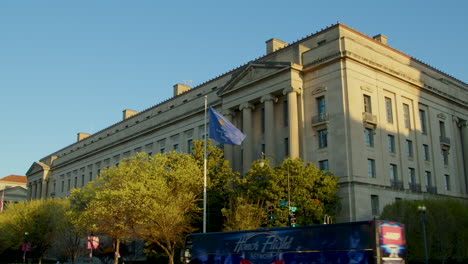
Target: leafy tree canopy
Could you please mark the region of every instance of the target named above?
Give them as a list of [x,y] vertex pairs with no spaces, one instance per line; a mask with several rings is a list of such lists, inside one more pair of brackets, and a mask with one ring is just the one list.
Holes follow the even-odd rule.
[[[419,201],[401,200],[385,207],[381,215],[382,219],[399,222],[405,224],[408,262],[423,262],[425,257],[424,254],[424,242],[422,221],[425,217],[428,251],[430,260],[439,263],[466,263],[468,259],[468,220],[468,205],[466,202],[448,199],[430,199]],[[418,209],[423,204],[426,208],[425,215],[421,215]]]
[[0,252],[9,249],[21,249],[21,244],[26,241],[31,243],[31,250],[28,254],[33,257],[38,259],[41,264],[43,254],[56,240],[58,235],[68,227],[65,216],[69,206],[68,201],[63,199],[48,199],[46,200],[35,200],[21,203],[11,204],[7,210],[0,214],[0,246]]
[[[93,227],[94,231],[116,239],[118,248],[118,241],[125,238],[136,237],[155,243],[162,248],[169,257],[172,264],[176,248],[182,243],[185,234],[194,230],[190,225],[193,217],[199,209],[196,203],[202,190],[202,175],[199,167],[191,155],[181,153],[171,152],[164,154],[158,154],[150,156],[144,153],[139,153],[135,156],[122,161],[119,165],[103,170],[97,180],[88,184],[85,188],[73,191],[71,198],[73,206],[77,214],[77,224],[83,227]],[[116,253],[120,249],[116,248]]]
[[[207,220],[207,231],[211,232],[216,231],[221,231],[223,227],[222,225],[223,221],[222,208],[228,203],[228,195],[227,191],[231,182],[240,174],[233,171],[230,166],[229,161],[224,159],[224,155],[223,150],[218,147],[212,145],[213,140],[208,140],[207,143]],[[199,167],[203,172],[204,166],[204,140],[195,140],[193,147],[193,155]],[[195,225],[197,226],[201,226],[201,215]],[[202,200],[202,193],[200,193],[200,197]],[[201,203],[199,207],[203,207]]]
[[[290,206],[296,207],[297,223],[300,225],[307,225],[320,223],[325,215],[335,215],[335,211],[339,203],[339,199],[336,193],[338,189],[337,177],[328,172],[318,170],[312,163],[305,163],[300,159],[285,159],[282,164],[274,168],[270,167],[268,160],[260,160],[253,163],[251,168],[244,178],[238,178],[234,179],[234,187],[231,193],[230,201],[231,199],[230,207],[224,209],[224,213],[227,218],[227,223],[226,228],[229,230],[235,230],[239,228],[238,223],[231,218],[239,213],[238,210],[252,210],[258,214],[260,211],[263,220],[261,222],[251,219],[254,224],[249,228],[257,228],[261,226],[285,226],[288,222],[288,201],[290,201]],[[267,215],[267,205],[274,205],[274,220],[268,220]]]

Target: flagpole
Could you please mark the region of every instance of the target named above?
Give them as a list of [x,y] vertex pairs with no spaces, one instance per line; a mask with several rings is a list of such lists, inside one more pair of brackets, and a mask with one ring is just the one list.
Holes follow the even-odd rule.
[[204,176],[203,199],[203,233],[206,233],[206,225],[207,205],[207,124],[206,126],[207,120],[207,96],[205,96],[204,120],[204,172],[203,170]]

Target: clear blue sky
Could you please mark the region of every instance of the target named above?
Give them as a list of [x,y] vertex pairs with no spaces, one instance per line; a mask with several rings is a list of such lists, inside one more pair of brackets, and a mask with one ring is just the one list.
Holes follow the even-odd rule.
[[77,132],[94,133],[119,121],[125,108],[141,111],[172,97],[172,85],[189,80],[195,86],[233,69],[265,54],[265,41],[273,37],[290,43],[333,24],[338,21],[369,36],[380,34],[387,35],[389,45],[463,81],[468,82],[468,15],[468,1],[407,1],[315,1],[311,0],[279,1],[224,1],[88,0],[2,0],[0,7],[0,178],[12,174],[24,175],[32,163],[76,141]]

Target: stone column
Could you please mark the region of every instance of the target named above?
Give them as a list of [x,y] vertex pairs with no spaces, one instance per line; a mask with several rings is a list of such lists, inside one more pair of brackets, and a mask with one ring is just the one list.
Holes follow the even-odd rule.
[[32,197],[32,201],[33,200],[37,199],[37,181],[34,181],[33,184],[32,195],[31,199]]
[[37,190],[36,199],[42,199],[42,194],[43,182],[42,180],[38,180],[38,185],[36,186],[38,186],[36,190]]
[[299,158],[299,133],[298,112],[297,97],[300,92],[300,88],[290,87],[283,90],[283,95],[287,95],[288,101],[289,134],[289,156],[292,158]]
[[273,96],[269,94],[262,97],[260,102],[264,104],[265,114],[264,119],[265,127],[264,135],[265,143],[265,153],[267,156],[271,156],[275,157],[275,139],[274,116],[274,104],[277,100],[278,99]]
[[33,198],[32,193],[33,187],[31,186],[33,186],[31,182],[29,182],[27,186],[27,189],[28,193],[27,191],[28,198],[27,196],[28,200],[32,200],[32,196]]
[[243,151],[242,156],[243,154],[242,165],[243,170],[242,172],[244,176],[250,168],[251,164],[253,160],[254,144],[254,138],[252,124],[252,111],[255,107],[250,103],[244,103],[240,105],[239,110],[242,111],[243,121],[243,132],[247,135],[243,142]]
[[[232,167],[234,163],[234,146],[228,144],[224,144],[224,158],[230,162],[230,166]],[[222,113],[224,117],[226,117],[232,124],[233,115],[233,111],[229,110],[224,110]]]

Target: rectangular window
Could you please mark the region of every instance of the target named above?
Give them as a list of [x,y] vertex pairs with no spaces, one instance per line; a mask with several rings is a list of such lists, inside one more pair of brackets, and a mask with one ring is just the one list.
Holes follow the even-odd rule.
[[85,176],[86,175],[82,174],[81,179],[81,186],[84,186],[85,180]]
[[377,215],[379,214],[379,199],[378,195],[371,195],[371,207],[372,215],[376,216]]
[[375,164],[375,160],[371,159],[368,159],[368,177],[371,178],[376,178]]
[[395,137],[392,135],[388,135],[388,150],[390,153],[394,153],[396,152],[395,149]]
[[430,186],[432,186],[431,172],[427,171],[425,171],[425,183],[427,187]]
[[187,153],[192,154],[193,154],[193,141],[194,140],[190,139],[188,140],[187,141]]
[[448,158],[449,153],[448,150],[443,149],[442,152],[442,156],[443,164],[446,166],[448,166],[449,162],[449,156]]
[[405,127],[405,128],[410,129],[411,129],[410,116],[410,109],[408,104],[403,104],[404,123]]
[[396,164],[390,164],[390,180],[395,181],[398,179],[398,173]]
[[323,148],[327,147],[328,144],[327,139],[327,129],[323,129],[318,131],[319,139],[319,148]]
[[444,175],[445,183],[445,190],[449,191],[451,190],[450,185],[450,176],[446,174]]
[[104,166],[105,168],[109,168],[110,166],[110,159],[105,159],[104,162]]
[[446,136],[445,128],[445,124],[444,121],[439,121],[440,135],[443,138],[447,137]]
[[329,165],[328,160],[321,160],[323,161],[319,161],[319,168],[320,170],[329,171]]
[[373,147],[374,145],[374,130],[371,128],[365,128],[365,133],[366,145],[370,147]]
[[69,179],[71,178],[67,179],[67,190],[68,192],[71,188],[71,179]]
[[390,164],[390,180],[392,181],[396,181],[398,178],[397,169],[397,165],[395,164]]
[[87,166],[88,176],[89,176],[88,179],[90,181],[94,180],[92,178],[93,165],[89,165]]
[[152,143],[145,145],[145,151],[150,157],[153,153],[153,143]]
[[74,180],[74,188],[77,188],[78,181],[78,177],[75,177]]
[[423,158],[425,161],[429,161],[430,159],[429,146],[425,144],[423,144]]
[[393,123],[393,115],[392,102],[391,98],[385,97],[386,114],[386,118],[388,123]]
[[319,119],[322,120],[324,120],[325,119],[326,111],[325,97],[323,96],[316,98],[317,108],[318,106],[317,110],[319,115]]
[[364,104],[364,112],[368,113],[372,113],[371,101],[371,97],[369,95],[365,95],[363,96]]
[[285,138],[284,139],[284,145],[285,149],[284,150],[285,156],[289,156],[289,138],[287,137]]
[[173,145],[173,150],[178,151],[179,151],[179,143],[178,145],[177,143]]
[[116,166],[120,165],[119,164],[120,159],[120,155],[116,155],[113,157],[113,161]]
[[426,114],[424,110],[420,109],[419,111],[420,123],[421,127],[421,131],[423,134],[427,134],[427,129]]
[[61,182],[61,191],[63,194],[64,190],[65,182],[63,179]]
[[413,142],[410,140],[406,140],[406,149],[407,157],[413,157]]
[[415,184],[415,169],[413,168],[408,168],[408,183],[411,184]]

